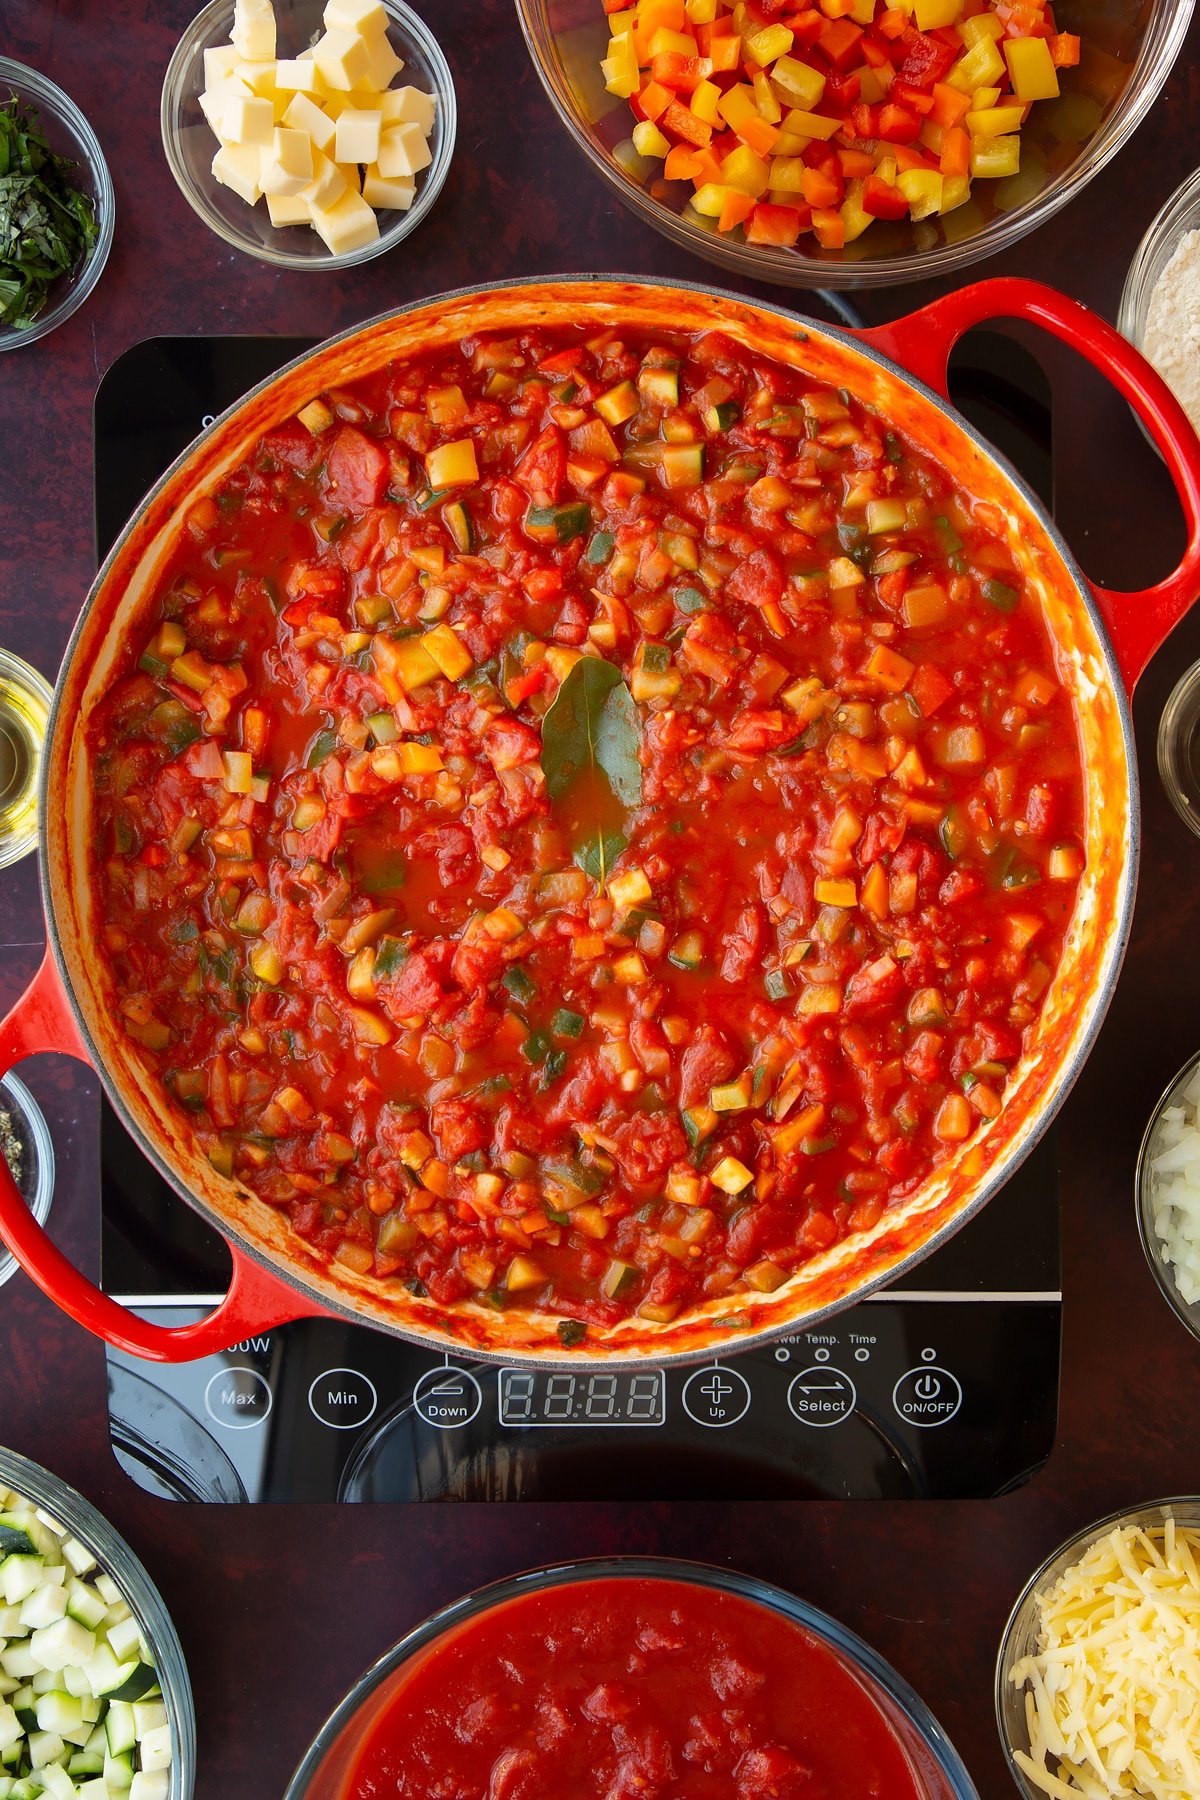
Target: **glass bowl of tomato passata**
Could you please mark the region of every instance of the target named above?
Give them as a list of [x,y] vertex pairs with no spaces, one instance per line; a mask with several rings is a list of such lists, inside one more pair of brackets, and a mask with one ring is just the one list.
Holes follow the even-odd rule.
[[624,1558],[585,1561],[531,1571],[481,1590],[449,1606],[412,1631],[366,1672],[319,1733],[288,1787],[285,1800],[365,1800],[385,1794],[472,1800],[740,1800],[978,1800],[977,1792],[946,1735],[918,1697],[871,1648],[831,1618],[781,1590],[742,1574],[670,1559]]

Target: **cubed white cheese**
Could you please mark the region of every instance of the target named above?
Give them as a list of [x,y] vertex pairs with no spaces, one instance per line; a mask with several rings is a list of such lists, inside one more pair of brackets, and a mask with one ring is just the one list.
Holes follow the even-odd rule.
[[332,160],[318,149],[314,151],[314,180],[301,196],[310,211],[328,211],[347,191],[347,182],[342,172]]
[[387,128],[381,135],[377,161],[380,173],[386,179],[407,176],[411,177],[430,165],[432,159],[426,138],[418,125],[408,123]]
[[427,137],[433,129],[436,106],[435,97],[411,86],[397,89],[392,89],[382,97],[381,107],[386,124],[412,123],[417,125]]
[[309,134],[302,129],[276,126],[273,136],[272,153],[278,163],[286,172],[300,180],[302,186],[308,185],[313,178],[313,143]]
[[251,92],[267,99],[273,98],[276,92],[276,71],[277,65],[273,59],[259,60],[242,59],[234,65],[233,75],[242,81]]
[[231,43],[205,49],[203,56],[206,91],[212,88],[229,75],[240,58],[238,50]]
[[370,60],[370,47],[367,40],[354,33],[339,29],[326,31],[314,47],[314,60],[321,77],[335,90],[347,92],[366,75]]
[[415,195],[415,179],[411,177],[397,177],[390,179],[381,176],[377,164],[372,164],[367,168],[363,182],[362,197],[371,206],[378,209],[407,211],[411,206]]
[[378,222],[374,211],[358,193],[349,191],[328,210],[314,209],[312,213],[312,224],[333,255],[342,255],[364,247],[379,237]]
[[309,208],[302,193],[286,195],[275,194],[268,191],[265,197],[271,224],[276,228],[297,225],[309,226],[311,222]]
[[230,77],[200,95],[199,103],[211,129],[220,138],[228,135],[225,126],[225,115],[229,101],[234,97],[247,97],[247,89],[236,77]]
[[274,58],[276,47],[276,24],[271,0],[235,0],[234,17],[230,40],[242,57],[250,59]]
[[303,57],[292,60],[286,59],[277,61],[275,68],[275,80],[277,88],[310,95],[316,94],[319,90],[319,79],[315,64],[311,57]]
[[228,144],[240,146],[270,145],[275,124],[272,103],[256,95],[232,96],[223,110],[223,135]]
[[387,12],[380,0],[329,0],[324,8],[323,17],[327,29],[337,29],[356,34],[366,38],[372,38],[386,31],[388,22]]
[[228,143],[221,146],[213,160],[212,173],[216,180],[236,193],[249,205],[255,204],[262,192],[260,180],[261,168],[261,146]]
[[336,125],[308,95],[300,92],[293,95],[283,117],[283,123],[294,130],[305,132],[316,149],[327,151],[334,140]]
[[386,90],[391,82],[404,68],[403,62],[393,49],[387,37],[383,34],[372,43],[369,64],[361,85],[380,91]]
[[382,122],[381,112],[352,109],[345,109],[336,120],[334,159],[339,163],[369,164],[375,162],[379,156]]

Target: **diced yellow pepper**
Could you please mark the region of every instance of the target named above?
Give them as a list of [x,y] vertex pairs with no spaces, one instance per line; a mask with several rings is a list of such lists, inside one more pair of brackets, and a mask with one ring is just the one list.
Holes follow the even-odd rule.
[[704,183],[696,192],[691,201],[691,208],[705,217],[718,218],[723,210],[726,197],[731,191],[726,185],[715,183]]
[[861,199],[864,185],[861,179],[856,179],[847,185],[847,193],[840,209],[846,243],[852,241],[862,234],[874,221],[874,217],[863,209]]
[[425,458],[427,477],[432,490],[437,491],[453,486],[474,484],[479,476],[474,443],[469,437],[439,447],[428,453]]
[[857,892],[854,881],[849,879],[817,878],[814,883],[814,897],[818,905],[827,905],[842,908],[851,908],[857,904]]
[[979,88],[998,83],[1003,80],[1005,73],[1004,61],[994,41],[989,38],[982,38],[953,65],[945,78],[948,85],[964,93],[972,94]]
[[871,24],[875,13],[875,7],[874,0],[851,0],[851,6],[848,16],[855,22],[864,26]]
[[753,1178],[752,1173],[739,1159],[726,1155],[711,1172],[710,1178],[714,1184],[724,1192],[731,1195],[737,1194],[750,1184]]
[[986,11],[960,22],[957,28],[964,45],[969,48],[981,39],[986,37],[997,41],[1003,36],[1004,28],[1003,23],[996,13]]
[[900,171],[897,180],[897,185],[909,204],[912,220],[920,220],[938,212],[941,203],[943,179],[939,172],[919,169]]
[[970,174],[972,178],[999,179],[1017,174],[1020,166],[1020,138],[1015,135],[992,138],[982,138],[973,140],[970,158]]
[[785,56],[777,60],[771,72],[771,78],[792,104],[801,108],[812,109],[816,107],[825,91],[826,77],[818,71],[796,58]]
[[793,135],[826,140],[832,138],[841,127],[843,122],[840,118],[823,116],[805,109],[796,109],[786,115],[783,122],[784,130]]
[[255,945],[250,951],[248,960],[252,971],[256,978],[268,985],[278,985],[283,977],[283,965],[277,951],[269,944],[261,943]]
[[394,747],[403,774],[426,774],[439,772],[444,766],[440,749],[435,745],[427,745],[411,742],[403,742]]
[[601,61],[601,68],[607,90],[621,98],[630,98],[636,93],[640,85],[640,70],[632,33],[627,33],[610,41],[608,56]]
[[787,55],[793,47],[794,38],[791,30],[779,23],[750,33],[743,38],[743,47],[747,54],[764,69],[779,57]]
[[373,640],[372,659],[387,698],[394,704],[406,693],[411,692],[435,678],[440,671],[438,665],[418,637],[394,639],[381,634]]
[[1003,50],[1015,95],[1022,103],[1057,97],[1060,91],[1057,72],[1053,62],[1048,42],[1044,37],[1008,39],[1004,42]]
[[771,125],[777,125],[782,117],[782,108],[774,92],[766,71],[759,70],[753,74],[752,81],[756,105],[761,118]]
[[696,57],[697,45],[694,36],[689,33],[671,30],[664,26],[657,29],[651,37],[648,48],[651,57],[663,54],[676,54],[687,57]]
[[914,15],[917,26],[922,32],[952,26],[958,19],[962,11],[962,0],[915,0]]
[[992,86],[976,88],[973,94],[973,110],[986,110],[995,106],[1000,102],[1001,92],[1000,87]]
[[758,156],[745,145],[740,145],[728,154],[721,165],[721,174],[726,185],[758,199],[770,186],[771,166],[766,160]]
[[457,681],[473,666],[473,658],[453,628],[447,624],[439,624],[421,638],[420,643],[447,679]]
[[357,1041],[378,1046],[386,1045],[391,1042],[394,1035],[393,1029],[381,1014],[369,1008],[357,1006],[349,1006],[347,1010]]
[[1019,131],[1024,115],[1024,108],[1018,105],[1008,106],[996,106],[980,111],[972,111],[966,115],[965,122],[967,128],[973,138],[989,138],[1007,135]]
[[541,1268],[531,1259],[518,1254],[513,1259],[508,1268],[504,1285],[508,1291],[520,1291],[541,1285],[546,1278]]
[[690,108],[694,116],[703,122],[715,126],[718,120],[717,107],[721,91],[715,83],[705,78],[694,89],[691,97]]
[[718,0],[685,0],[685,7],[687,18],[693,25],[704,24],[710,24],[716,20],[718,8]]
[[970,196],[970,182],[967,176],[944,176],[943,181],[942,203],[939,210],[942,215],[952,211],[966,202]]
[[633,144],[641,156],[664,159],[670,150],[671,144],[655,123],[649,120],[642,120],[635,125],[632,132]]
[[786,204],[795,204],[795,195],[801,192],[803,174],[807,166],[801,156],[777,156],[772,159],[770,170],[771,191],[780,195]]
[[634,867],[615,876],[608,882],[608,894],[619,914],[644,904],[652,898],[652,886],[641,867]]

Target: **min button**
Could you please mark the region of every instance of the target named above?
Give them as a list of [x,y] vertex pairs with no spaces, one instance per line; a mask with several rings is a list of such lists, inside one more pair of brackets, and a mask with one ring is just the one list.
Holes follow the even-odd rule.
[[320,1423],[334,1429],[351,1429],[365,1424],[373,1415],[377,1406],[377,1393],[371,1381],[359,1371],[346,1368],[334,1368],[323,1372],[309,1385],[308,1404],[311,1412]]

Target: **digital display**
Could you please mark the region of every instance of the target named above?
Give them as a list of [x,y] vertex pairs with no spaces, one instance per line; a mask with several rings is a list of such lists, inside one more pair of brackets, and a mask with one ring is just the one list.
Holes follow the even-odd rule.
[[512,1427],[543,1427],[561,1425],[659,1426],[665,1423],[665,1383],[662,1369],[633,1372],[577,1374],[512,1368],[499,1370],[499,1413],[501,1425]]

